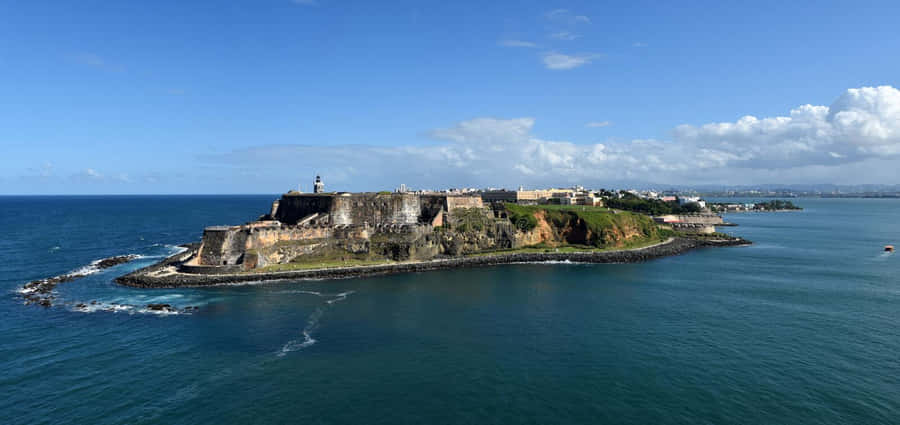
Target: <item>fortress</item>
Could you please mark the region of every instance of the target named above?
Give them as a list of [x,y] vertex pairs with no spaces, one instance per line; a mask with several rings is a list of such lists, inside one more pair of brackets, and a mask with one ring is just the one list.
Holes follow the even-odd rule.
[[535,205],[532,198],[508,199],[511,192],[468,194],[387,192],[369,193],[325,192],[323,179],[316,175],[312,193],[289,191],[273,202],[269,211],[252,222],[234,226],[214,226],[205,228],[201,243],[178,261],[177,271],[185,274],[204,275],[277,272],[404,262],[418,262],[529,248],[551,252],[560,246],[578,250],[608,249],[665,240],[661,226],[683,225],[685,231],[699,233],[712,223],[686,224],[681,220],[655,222],[648,216],[591,205]]
[[689,215],[658,217],[656,222],[648,215],[585,204],[534,204],[534,199],[517,194],[513,200],[509,191],[482,192],[476,195],[440,193],[408,193],[402,188],[395,192],[361,193],[325,192],[323,180],[317,175],[312,193],[290,191],[273,202],[269,211],[254,221],[242,225],[206,227],[200,243],[185,245],[187,250],[116,279],[121,284],[143,287],[199,286],[273,279],[349,277],[529,261],[634,262],[680,253],[703,246],[729,246],[748,243],[742,239],[719,235],[697,236],[721,222],[721,216]]
[[[199,254],[181,266],[184,272],[205,274],[230,273],[300,260],[325,261],[370,260],[374,259],[397,260],[428,259],[444,254],[451,255],[493,248],[509,248],[517,246],[514,227],[500,213],[485,207],[480,196],[426,195],[407,193],[325,193],[321,179],[317,175],[313,193],[288,192],[273,203],[270,212],[253,222],[237,226],[214,226],[205,228]],[[450,223],[459,223],[465,221],[481,231],[475,236],[454,238],[446,232],[436,231]]]

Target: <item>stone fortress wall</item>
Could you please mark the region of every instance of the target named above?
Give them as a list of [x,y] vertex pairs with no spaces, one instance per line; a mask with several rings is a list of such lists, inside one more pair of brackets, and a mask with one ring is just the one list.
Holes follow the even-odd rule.
[[[429,222],[439,213],[446,210],[447,203],[471,205],[477,202],[467,199],[477,197],[459,197],[435,195],[422,195],[403,193],[382,194],[370,193],[308,194],[290,193],[283,196],[278,202],[273,218],[284,224],[295,224],[304,218],[316,213],[329,215],[331,225],[415,224]],[[459,200],[455,198],[468,198],[465,200]]]
[[314,255],[337,250],[353,254],[374,251],[400,258],[408,257],[417,253],[424,255],[436,255],[437,249],[431,236],[435,225],[439,226],[457,210],[474,208],[486,211],[480,197],[470,196],[421,195],[404,193],[381,194],[369,193],[305,194],[289,193],[273,203],[272,210],[258,221],[239,226],[212,226],[204,230],[202,245],[197,256],[185,265],[212,274],[215,270],[232,273],[240,265],[247,269],[269,264],[286,262],[299,255]]

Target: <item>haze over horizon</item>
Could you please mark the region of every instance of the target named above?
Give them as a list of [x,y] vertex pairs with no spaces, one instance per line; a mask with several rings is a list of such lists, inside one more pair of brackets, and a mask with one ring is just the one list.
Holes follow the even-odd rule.
[[593,2],[440,3],[321,0],[267,1],[135,3],[96,1],[66,4],[44,1],[0,5],[6,24],[0,28],[0,94],[1,194],[280,193],[299,184],[307,191],[316,172],[331,190],[389,190],[402,183],[417,188],[641,184],[682,186],[788,184],[896,184],[900,162],[900,42],[895,19],[900,9],[896,2],[866,2],[870,5],[818,2],[815,7],[764,1],[751,6],[699,3],[686,6],[640,2],[601,4]]

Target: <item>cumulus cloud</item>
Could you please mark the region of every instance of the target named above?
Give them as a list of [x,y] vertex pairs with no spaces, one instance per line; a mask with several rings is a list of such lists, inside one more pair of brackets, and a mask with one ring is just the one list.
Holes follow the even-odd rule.
[[416,187],[443,187],[449,184],[482,186],[487,185],[552,184],[579,183],[600,185],[614,181],[690,183],[750,183],[775,178],[783,182],[791,176],[820,178],[867,168],[862,164],[878,164],[878,176],[895,175],[894,167],[900,162],[900,91],[889,86],[848,89],[830,106],[803,105],[791,110],[787,116],[764,118],[745,116],[733,122],[711,123],[698,126],[682,125],[673,130],[671,140],[638,139],[627,141],[584,144],[543,138],[535,134],[536,119],[530,118],[476,118],[426,132],[433,144],[385,147],[381,146],[323,146],[279,145],[255,147],[226,154],[204,157],[205,161],[232,167],[264,168],[287,173],[313,168],[327,174],[332,181],[348,186],[362,183],[383,186],[403,182]]
[[600,128],[610,126],[612,123],[609,121],[592,121],[594,122],[589,122],[585,124],[586,127],[593,128]]
[[527,139],[535,121],[533,118],[502,119],[492,118],[478,118],[470,120],[463,121],[450,128],[431,130],[428,134],[435,139],[467,143],[475,142],[480,143],[500,144],[517,143]]
[[556,70],[567,70],[582,66],[590,63],[598,55],[570,55],[553,52],[550,52],[543,55],[542,60],[547,69]]
[[791,110],[788,116],[765,118],[746,116],[734,122],[704,124],[698,127],[687,125],[678,126],[674,132],[675,140],[702,150],[730,155],[735,163],[757,168],[774,168],[814,164],[824,164],[852,162],[875,156],[891,156],[900,154],[900,90],[889,86],[848,89],[830,106],[803,105]]

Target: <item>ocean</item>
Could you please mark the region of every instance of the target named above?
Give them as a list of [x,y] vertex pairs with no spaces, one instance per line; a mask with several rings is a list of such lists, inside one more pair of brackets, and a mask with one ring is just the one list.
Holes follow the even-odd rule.
[[[753,246],[704,249],[640,264],[524,264],[330,281],[291,281],[194,289],[147,290],[117,286],[111,279],[178,251],[178,244],[199,240],[204,225],[247,223],[267,211],[273,196],[150,196],[0,197],[0,424],[192,424],[197,423],[428,424],[599,424],[890,424],[900,422],[900,257],[882,252],[884,244],[900,245],[900,199],[794,199],[803,212],[730,214],[725,219],[740,226],[722,229],[754,241]],[[54,307],[26,306],[19,291],[26,282],[90,267],[92,260],[133,253],[141,258],[58,286]],[[145,309],[150,302],[199,307],[194,313],[163,314]]]

